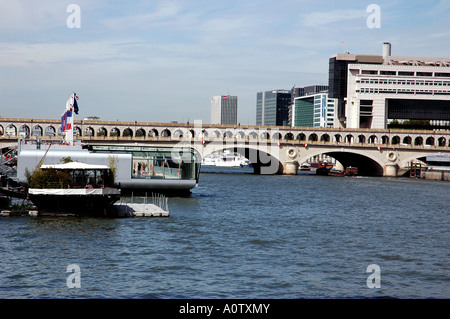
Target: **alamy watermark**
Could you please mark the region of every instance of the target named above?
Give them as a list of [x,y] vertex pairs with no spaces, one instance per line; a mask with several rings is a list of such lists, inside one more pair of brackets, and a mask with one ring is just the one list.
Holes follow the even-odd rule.
[[367,267],[366,271],[367,273],[371,273],[368,277],[366,283],[368,288],[372,289],[375,288],[381,288],[381,269],[379,265],[375,264],[371,264]]
[[66,273],[70,273],[70,274],[67,278],[66,282],[67,288],[71,289],[74,288],[81,288],[81,269],[79,265],[75,264],[69,264],[66,269]]
[[67,17],[66,22],[67,27],[71,29],[76,28],[81,28],[81,9],[79,5],[77,4],[71,4],[67,6],[66,11],[68,13],[72,13]]
[[371,29],[377,28],[381,28],[381,9],[379,5],[375,4],[371,4],[366,8],[366,12],[371,14],[367,17],[366,23],[367,27]]

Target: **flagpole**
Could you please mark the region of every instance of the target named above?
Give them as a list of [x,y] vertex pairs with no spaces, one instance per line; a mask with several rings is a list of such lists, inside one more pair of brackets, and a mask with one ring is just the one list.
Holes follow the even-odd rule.
[[74,123],[74,113],[78,114],[78,108],[77,103],[75,99],[77,98],[75,93],[73,93],[70,97],[68,101],[66,103],[66,109],[62,117],[62,121],[61,132],[64,136],[65,142],[70,145],[73,145],[73,139],[74,133],[73,135]]

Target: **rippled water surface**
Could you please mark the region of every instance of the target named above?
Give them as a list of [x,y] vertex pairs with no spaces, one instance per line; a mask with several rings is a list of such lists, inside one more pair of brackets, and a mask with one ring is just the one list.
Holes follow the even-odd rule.
[[[325,177],[319,176],[261,176],[249,174],[247,170],[221,170],[205,168],[191,198],[169,198],[170,218],[139,218],[105,219],[62,217],[18,217],[0,218],[0,298],[314,298],[363,298],[370,297],[419,298],[450,298],[449,235],[450,184],[446,182],[409,179]],[[370,289],[367,285],[367,267],[373,263],[380,267],[381,287]],[[80,266],[81,287],[69,289],[66,281],[72,273],[65,272],[71,263]]]

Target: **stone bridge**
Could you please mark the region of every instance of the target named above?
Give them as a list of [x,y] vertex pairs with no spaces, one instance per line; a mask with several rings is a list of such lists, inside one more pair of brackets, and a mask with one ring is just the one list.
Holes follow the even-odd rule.
[[[295,174],[300,164],[317,155],[327,154],[340,162],[344,167],[357,166],[361,175],[388,176],[400,176],[411,162],[419,159],[424,161],[427,156],[440,153],[450,153],[450,131],[443,131],[350,129],[300,127],[268,127],[245,125],[212,125],[199,122],[189,123],[162,123],[77,120],[74,125],[75,135],[83,144],[98,145],[128,145],[193,147],[203,156],[227,149],[240,153],[251,161],[256,173],[267,174]],[[47,139],[60,140],[60,120],[8,118],[0,118],[0,139],[3,145],[8,142],[12,142],[20,136]]]

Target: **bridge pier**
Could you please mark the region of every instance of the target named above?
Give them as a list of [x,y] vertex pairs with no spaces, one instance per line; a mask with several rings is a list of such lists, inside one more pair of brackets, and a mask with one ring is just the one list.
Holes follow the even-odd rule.
[[283,174],[286,175],[297,175],[298,171],[299,165],[298,161],[286,161],[283,165]]
[[387,163],[386,165],[385,163],[383,175],[385,177],[397,177],[399,167],[398,166],[396,163]]

